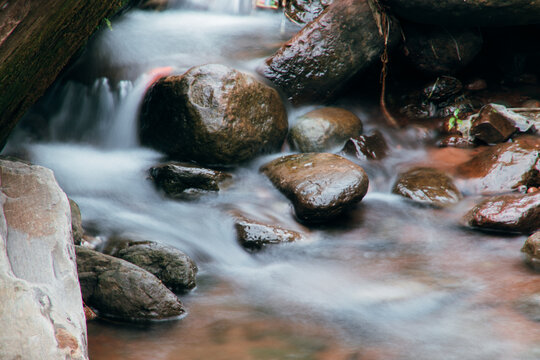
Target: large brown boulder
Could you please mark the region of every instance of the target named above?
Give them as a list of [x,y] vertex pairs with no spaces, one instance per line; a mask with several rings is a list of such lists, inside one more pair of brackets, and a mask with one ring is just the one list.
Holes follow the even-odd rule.
[[113,0],[109,1],[93,0],[80,1],[62,0],[21,0],[19,1],[2,1],[0,8],[0,149],[4,144],[10,132],[22,116],[34,102],[42,96],[71,58],[87,41],[96,30],[104,18],[112,16],[129,3],[129,0]]
[[306,153],[286,156],[272,161],[261,167],[261,170],[282,193],[292,201],[297,216],[300,220],[313,223],[330,221],[360,202],[367,192],[369,183],[368,176],[362,168],[348,160],[337,155],[326,153]]
[[302,152],[319,152],[332,150],[337,147],[341,147],[349,138],[357,136],[362,133],[363,125],[360,119],[353,113],[345,109],[334,107],[324,107],[307,113],[298,118],[296,123],[291,129],[289,133],[289,142],[293,148],[297,149]]
[[76,246],[77,263],[82,295],[85,303],[98,311],[100,315],[126,320],[143,319],[164,319],[182,315],[185,311],[181,302],[162,282],[149,272],[126,261],[80,246]]
[[[307,25],[289,41],[280,48],[276,54],[266,60],[264,65],[258,70],[260,74],[270,80],[283,91],[292,102],[301,103],[327,100],[338,90],[354,75],[378,60],[384,49],[384,39],[377,26],[376,15],[370,6],[370,0],[340,0],[333,3],[316,19]],[[398,32],[391,30],[392,39],[397,38]]]
[[288,125],[285,108],[276,90],[258,81],[252,76],[222,65],[211,64],[194,67],[181,76],[170,76],[162,79],[152,86],[144,98],[140,118],[140,137],[142,144],[152,147],[169,155],[175,159],[193,161],[208,165],[223,164],[235,164],[250,160],[262,153],[271,152],[280,150],[286,136]]
[[531,136],[520,138],[511,143],[498,144],[493,146],[488,147],[482,152],[475,156],[470,160],[457,167],[457,175],[461,178],[459,186],[463,192],[476,194],[480,193],[485,194],[490,194],[508,192],[513,190],[521,185],[536,186],[540,185],[540,142],[537,137]]
[[70,207],[67,196],[59,187],[51,170],[18,162],[0,160],[0,325],[0,359],[20,359],[83,360],[88,358],[85,320],[75,260],[75,255],[72,240]]
[[479,204],[465,215],[465,220],[468,225],[472,227],[490,230],[494,230],[523,233],[527,234],[540,229],[540,192],[525,194],[513,194],[490,197]]
[[446,0],[442,1],[424,0],[384,0],[383,2],[390,7],[391,11],[400,17],[404,18],[413,22],[428,24],[448,26],[468,26],[472,27],[493,26],[510,26],[532,24],[540,24],[540,1],[534,0],[514,0],[510,1],[492,0]]

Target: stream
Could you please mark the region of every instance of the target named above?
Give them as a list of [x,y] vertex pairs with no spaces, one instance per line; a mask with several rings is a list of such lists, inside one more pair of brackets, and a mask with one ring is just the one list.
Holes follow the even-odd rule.
[[[390,155],[382,161],[362,164],[370,178],[370,189],[363,201],[346,217],[331,225],[308,228],[296,221],[289,201],[257,169],[264,163],[291,151],[263,156],[232,170],[233,182],[216,195],[207,195],[195,201],[173,201],[162,196],[147,178],[147,170],[163,158],[162,154],[137,144],[137,114],[141,99],[152,80],[161,73],[181,74],[194,65],[218,62],[255,75],[255,68],[299,29],[279,12],[251,11],[244,1],[191,1],[193,6],[173,8],[162,12],[128,11],[98,33],[85,50],[26,117],[12,137],[5,151],[26,157],[34,163],[51,168],[64,191],[80,205],[85,229],[104,238],[114,234],[130,235],[171,245],[187,253],[198,265],[197,289],[180,297],[189,313],[180,320],[145,323],[124,323],[102,320],[88,322],[89,351],[91,360],[144,359],[356,359],[449,360],[540,359],[540,328],[519,311],[519,299],[540,291],[540,283],[522,262],[520,251],[526,237],[475,232],[460,226],[460,218],[478,199],[466,198],[453,208],[437,209],[417,206],[390,192],[398,171],[413,163],[440,164],[458,161],[451,149],[444,151],[425,144],[421,129],[411,127],[397,131],[386,127],[378,108],[377,93],[373,97],[343,96],[334,103],[355,112],[364,122],[364,134],[378,128],[389,143]],[[255,219],[307,234],[305,241],[274,246],[255,254],[247,253],[237,242],[230,210],[238,210]],[[293,125],[296,117],[319,106],[288,107],[289,125]],[[47,118],[47,126],[34,131]]]

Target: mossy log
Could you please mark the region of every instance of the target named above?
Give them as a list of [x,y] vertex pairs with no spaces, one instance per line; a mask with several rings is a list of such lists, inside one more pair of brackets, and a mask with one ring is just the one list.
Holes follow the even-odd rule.
[[74,54],[82,47],[104,19],[112,16],[128,4],[130,0],[86,0],[82,1],[62,0],[20,0],[14,1],[0,0],[0,149],[4,145],[10,132],[28,108],[45,92]]

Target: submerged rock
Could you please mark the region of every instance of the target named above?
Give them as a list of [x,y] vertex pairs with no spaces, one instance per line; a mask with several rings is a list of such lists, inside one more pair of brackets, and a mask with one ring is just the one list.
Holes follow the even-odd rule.
[[511,191],[517,188],[521,185],[534,186],[540,185],[540,142],[537,137],[529,136],[527,137],[523,136],[511,143],[498,144],[487,148],[482,152],[475,156],[470,160],[462,164],[457,167],[457,175],[463,179],[460,187],[463,192],[489,194],[507,192]]
[[489,144],[503,142],[509,139],[517,130],[513,123],[505,114],[502,110],[506,108],[503,106],[492,104],[488,104],[481,109],[477,117],[474,118],[471,122],[470,135],[477,139]]
[[285,156],[272,161],[260,169],[282,193],[292,201],[297,217],[302,221],[314,223],[330,221],[352,207],[362,199],[367,192],[369,183],[368,177],[361,167],[337,155],[326,153],[307,153]]
[[300,117],[294,127],[290,130],[289,137],[289,141],[292,147],[302,152],[320,152],[333,149],[338,146],[342,146],[345,141],[350,138],[361,134],[363,126],[361,121],[356,115],[349,111],[341,108],[329,107],[325,107],[307,113]]
[[246,249],[252,251],[258,251],[269,245],[291,242],[303,239],[303,237],[300,233],[290,230],[284,229],[278,226],[266,224],[243,217],[236,217],[235,222],[235,226],[237,233],[238,242]]
[[[335,2],[316,19],[307,25],[289,41],[280,48],[276,54],[266,60],[264,65],[258,70],[260,74],[271,81],[284,92],[293,103],[301,103],[327,100],[338,90],[354,75],[378,60],[384,49],[384,39],[379,30],[376,19],[376,14],[372,11],[369,0],[341,0]],[[390,43],[397,39],[398,33],[393,26],[390,32]]]
[[540,293],[536,293],[531,295],[524,297],[517,301],[516,305],[516,309],[531,320],[536,322],[540,322]]
[[123,238],[111,238],[104,249],[104,253],[129,262],[151,273],[164,283],[163,284],[176,293],[185,292],[193,289],[196,285],[196,276],[198,269],[193,260],[183,252],[173,247],[149,241],[135,241]]
[[389,149],[387,144],[382,134],[377,130],[368,135],[363,135],[351,138],[347,141],[342,151],[347,155],[355,157],[360,160],[380,160],[387,156]]
[[540,231],[537,231],[527,239],[521,251],[524,255],[524,260],[529,266],[537,271],[540,271]]
[[439,170],[432,168],[414,168],[404,173],[400,174],[393,188],[392,193],[406,197],[416,202],[437,206],[443,206],[456,203],[461,199],[461,194],[454,184],[453,180],[446,174]]
[[286,2],[285,9],[285,15],[292,21],[298,24],[305,24],[313,20],[318,16],[331,4],[332,4],[333,0],[291,0]]
[[202,167],[187,163],[170,162],[153,167],[149,170],[150,175],[155,184],[159,189],[163,190],[165,194],[172,198],[189,198],[207,192],[214,192],[220,190],[220,183],[231,178],[231,175],[223,172]]
[[403,24],[403,30],[405,37],[404,52],[411,65],[421,72],[432,75],[439,75],[455,73],[470,63],[481,50],[483,42],[482,35],[478,29],[454,28],[413,24]]
[[150,88],[143,101],[140,118],[140,138],[143,145],[147,145],[165,153],[178,160],[187,160],[209,165],[216,164],[236,164],[250,160],[262,153],[277,151],[283,144],[288,128],[286,111],[277,91],[261,83],[251,76],[225,66],[213,64],[194,67],[181,76],[171,76],[161,79]]
[[77,275],[71,231],[70,206],[66,195],[57,184],[52,171],[40,166],[34,166],[16,161],[0,160],[0,346],[0,359],[22,359],[81,360],[88,359],[86,336],[86,326]]
[[536,24],[540,23],[540,5],[539,1],[521,0],[504,1],[498,0],[447,0],[443,1],[423,0],[385,0],[385,2],[396,15],[413,22],[454,27],[465,26],[475,27],[494,26],[511,26],[531,24]]
[[82,295],[85,303],[98,311],[100,316],[108,316],[125,320],[142,319],[164,319],[182,315],[185,311],[179,299],[152,274],[126,261],[76,245],[77,263]]
[[465,215],[465,220],[468,226],[478,228],[511,232],[516,232],[528,234],[539,229],[540,229],[540,192],[525,194],[513,194],[491,197],[483,201]]

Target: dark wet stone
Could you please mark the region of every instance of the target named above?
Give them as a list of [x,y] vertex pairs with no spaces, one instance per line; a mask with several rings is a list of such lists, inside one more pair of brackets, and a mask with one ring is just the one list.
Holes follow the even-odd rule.
[[245,248],[251,251],[259,251],[268,245],[292,242],[303,239],[303,237],[300,233],[290,230],[284,229],[280,227],[263,223],[243,217],[236,217],[235,222],[235,226],[237,233],[238,242]]
[[540,185],[540,142],[538,137],[530,136],[523,136],[511,143],[498,144],[493,146],[488,147],[482,152],[475,156],[470,160],[458,166],[457,171],[457,175],[462,179],[466,179],[460,181],[460,187],[463,192],[489,194],[507,192],[511,191],[517,188],[521,185],[534,186]]
[[185,311],[179,299],[152,274],[126,261],[76,245],[77,265],[82,295],[85,303],[98,311],[100,316],[108,316],[125,320],[142,319],[163,319],[182,315]]
[[313,20],[318,16],[331,4],[332,4],[333,0],[291,0],[286,3],[285,9],[285,15],[292,21],[298,24],[305,24]]
[[231,178],[231,175],[223,172],[197,166],[193,164],[185,163],[170,162],[151,168],[149,171],[151,177],[155,184],[159,189],[163,190],[165,194],[172,198],[189,198],[198,195],[202,193],[220,191],[220,183]]
[[361,121],[356,115],[349,111],[344,109],[332,107],[325,107],[307,113],[300,117],[294,127],[290,130],[289,137],[289,142],[293,148],[297,149],[302,152],[320,152],[333,149],[343,145],[347,139],[361,134],[363,126]]
[[469,226],[489,230],[494,230],[510,232],[516,232],[528,234],[540,228],[540,192],[526,194],[511,194],[491,197],[483,201],[470,211],[465,217],[465,221]]
[[537,293],[524,297],[516,302],[516,309],[531,320],[536,322],[540,322],[540,293]]
[[176,293],[185,292],[193,289],[196,285],[196,276],[198,269],[193,260],[183,252],[173,247],[149,241],[136,241],[124,238],[113,237],[108,242],[104,250],[104,253],[129,262],[151,273],[164,283],[163,284]]
[[326,153],[306,153],[281,157],[263,166],[261,170],[283,194],[292,201],[297,216],[300,220],[313,223],[330,221],[352,207],[362,199],[367,192],[369,183],[368,177],[361,167],[337,155]]
[[537,231],[527,239],[521,251],[524,255],[524,261],[532,268],[540,272],[540,231]]
[[512,121],[508,119],[500,109],[505,107],[503,106],[497,106],[493,104],[488,104],[482,108],[477,117],[472,120],[470,130],[470,135],[477,139],[489,144],[503,142],[510,138],[517,130]]
[[414,201],[419,203],[437,206],[443,206],[456,203],[461,199],[461,194],[454,184],[453,180],[446,174],[439,170],[431,168],[424,168],[420,167],[411,169],[406,172],[399,175],[393,188],[392,193],[406,197]]
[[454,97],[459,94],[463,92],[463,86],[460,80],[454,77],[448,76],[439,76],[436,80],[429,84],[423,89],[422,94],[424,99],[430,101],[436,102],[438,103],[449,99]]
[[468,137],[464,137],[460,135],[454,134],[450,134],[442,137],[437,141],[437,146],[442,147],[468,148],[475,147],[475,145]]
[[251,76],[225,66],[212,64],[195,67],[180,76],[170,76],[162,79],[152,86],[144,98],[140,118],[140,138],[143,145],[152,147],[169,155],[174,159],[193,161],[203,164],[235,164],[250,160],[260,154],[280,150],[288,129],[286,111],[277,91],[261,83]]
[[403,31],[405,35],[404,52],[406,57],[412,66],[418,70],[429,75],[438,75],[455,73],[470,63],[480,51],[482,47],[483,41],[480,31],[476,28],[471,29],[463,28],[443,28],[439,26],[435,26],[412,24],[403,24]]
[[398,16],[413,22],[451,27],[469,26],[473,27],[496,26],[511,26],[531,24],[536,24],[540,23],[540,5],[539,1],[521,0],[504,1],[498,0],[447,0],[443,1],[423,0],[385,0],[385,2],[391,9]]
[[363,135],[352,138],[349,139],[342,150],[346,155],[352,156],[360,160],[380,160],[387,156],[389,149],[384,137],[380,132],[376,130],[369,135]]
[[[380,33],[368,0],[341,0],[335,2],[316,19],[307,25],[289,41],[280,48],[276,54],[266,60],[264,65],[258,69],[259,73],[280,88],[293,103],[302,103],[327,100],[337,91],[353,76],[379,59],[384,47],[384,40]],[[398,37],[399,33],[393,26],[391,30],[391,45]]]
[[80,209],[76,202],[71,199],[68,199],[70,204],[71,214],[71,221],[72,229],[73,241],[75,245],[80,245],[82,240],[83,240],[84,230],[82,226],[82,219]]

